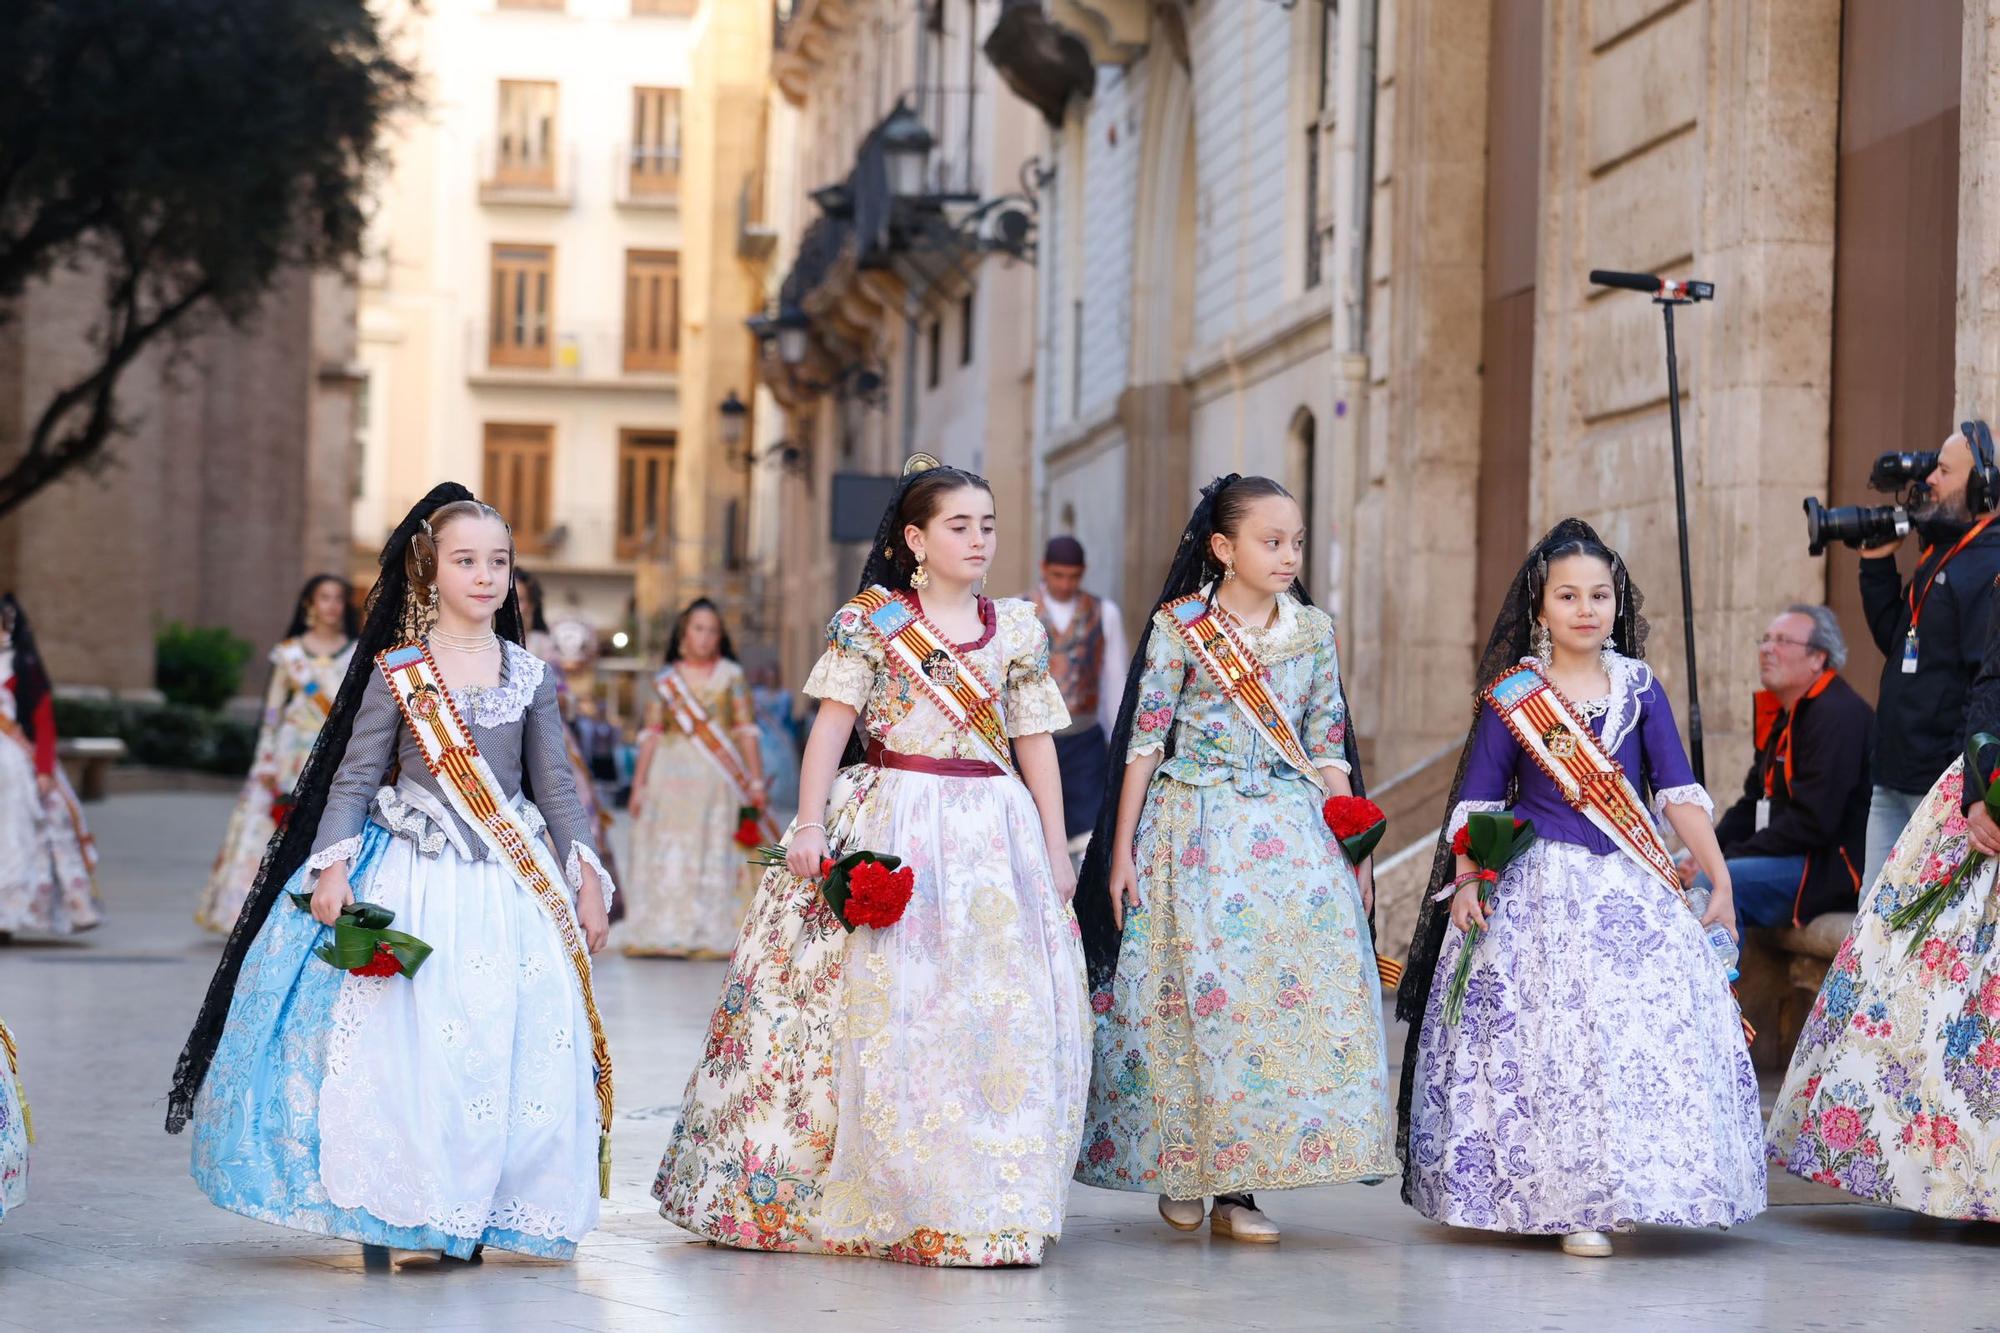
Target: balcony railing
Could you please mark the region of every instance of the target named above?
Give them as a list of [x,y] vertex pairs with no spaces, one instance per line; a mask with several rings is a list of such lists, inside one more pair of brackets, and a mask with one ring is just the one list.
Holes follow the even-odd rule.
[[613,164],[618,187],[617,201],[620,206],[636,208],[673,208],[679,205],[682,158],[679,149],[655,145],[620,143],[615,150]]
[[503,136],[481,140],[477,148],[480,198],[483,203],[566,208],[572,203],[575,146],[565,141],[544,149]]
[[508,341],[494,342],[491,322],[483,319],[468,320],[466,331],[466,364],[471,378],[501,378],[514,383],[590,384],[602,387],[623,384],[654,389],[676,382],[678,370],[677,359],[673,365],[627,357],[625,325],[618,322],[559,323],[550,333],[539,365],[530,350]]

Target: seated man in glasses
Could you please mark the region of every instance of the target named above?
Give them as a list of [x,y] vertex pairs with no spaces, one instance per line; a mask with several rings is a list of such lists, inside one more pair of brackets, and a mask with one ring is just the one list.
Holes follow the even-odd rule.
[[1874,713],[1870,706],[1837,674],[1848,654],[1837,620],[1825,606],[1793,605],[1772,621],[1758,643],[1761,690],[1755,695],[1755,754],[1740,797],[1719,819],[1716,834],[1729,864],[1739,926],[1802,926],[1820,913],[1857,908],[1871,796],[1869,767]]

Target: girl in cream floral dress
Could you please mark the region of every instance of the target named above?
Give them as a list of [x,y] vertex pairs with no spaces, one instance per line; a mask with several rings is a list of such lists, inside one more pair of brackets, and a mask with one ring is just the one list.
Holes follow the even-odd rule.
[[[801,820],[787,836],[794,866],[816,872],[820,857],[864,849],[899,856],[915,872],[914,895],[899,923],[847,933],[820,896],[815,877],[777,865],[762,878],[654,1188],[665,1217],[715,1242],[747,1248],[851,1254],[938,1265],[1034,1264],[1060,1231],[1088,1076],[1088,1021],[1052,739],[1068,718],[1048,668],[1047,638],[1029,603],[973,596],[991,550],[992,498],[983,481],[951,468],[907,476],[876,543],[864,593],[833,617],[827,650],[804,687],[823,704],[803,761]],[[953,717],[935,683],[955,669],[990,687],[1005,735],[994,744]],[[919,673],[892,656],[878,628],[895,619],[935,635]],[[869,744],[835,772],[835,760],[857,714]],[[1007,737],[1019,756],[1020,778],[1006,768]]]

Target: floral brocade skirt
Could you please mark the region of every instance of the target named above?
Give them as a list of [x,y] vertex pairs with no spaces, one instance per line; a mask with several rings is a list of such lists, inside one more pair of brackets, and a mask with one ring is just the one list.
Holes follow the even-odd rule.
[[1789,1171],[1875,1202],[1946,1218],[1992,1220],[2000,1217],[2000,947],[2000,901],[1996,901],[1994,862],[1974,872],[1913,954],[1910,932],[1891,929],[1888,918],[1922,889],[1949,876],[1969,851],[1961,761],[1943,774],[1899,838],[1879,878],[1863,899],[1852,931],[1836,955],[1800,1037],[1767,1131],[1772,1162]]
[[21,1083],[4,1049],[0,1049],[0,1220],[27,1200],[29,1169],[29,1130],[27,1106]]
[[714,1242],[745,1248],[870,1256],[930,1266],[1034,1265],[1061,1229],[1089,1071],[1088,1014],[1075,916],[1053,886],[1039,818],[1024,786],[1010,778],[960,778],[856,767],[835,781],[828,824],[833,847],[898,855],[915,873],[913,898],[897,925],[846,932],[810,882],[775,866],[761,880],[653,1190],[664,1217]]
[[1128,914],[1112,986],[1093,995],[1096,1041],[1089,1115],[1075,1179],[1098,1187],[1155,1192],[1182,1199],[1387,1177],[1395,1171],[1393,1131],[1378,974],[1356,878],[1325,827],[1314,786],[1279,778],[1266,795],[1246,796],[1227,783],[1203,787],[1157,777],[1149,793],[1134,846],[1142,905]]
[[1466,937],[1449,925],[1423,1020],[1413,1087],[1405,1178],[1407,1196],[1423,1215],[1451,1225],[1518,1233],[1557,1234],[1642,1223],[1725,1228],[1753,1218],[1767,1203],[1758,1087],[1734,997],[1692,910],[1625,856],[1543,838],[1534,843],[1501,875],[1490,926],[1478,940],[1464,1011],[1456,1026],[1443,1019],[1443,1001]]
[[[598,1221],[598,1113],[589,1018],[556,925],[509,868],[496,860],[467,861],[449,843],[434,857],[370,821],[350,877],[357,899],[390,907],[402,929],[435,949],[414,977],[360,977],[337,970],[313,954],[331,933],[286,897],[279,897],[244,961],[221,1042],[196,1103],[191,1171],[203,1192],[222,1208],[277,1225],[395,1248],[442,1251],[464,1259],[479,1245],[566,1260]],[[302,890],[310,873],[302,867],[286,889]]]
[[632,954],[726,957],[740,932],[755,877],[744,847],[735,841],[740,804],[727,780],[691,739],[670,734],[662,739],[651,763],[631,832],[629,871],[625,883],[626,917],[614,937],[620,949]]
[[65,935],[93,928],[102,922],[103,914],[94,875],[97,852],[78,798],[59,765],[46,797],[39,791],[32,761],[24,747],[12,739],[0,737],[0,933],[27,932]]

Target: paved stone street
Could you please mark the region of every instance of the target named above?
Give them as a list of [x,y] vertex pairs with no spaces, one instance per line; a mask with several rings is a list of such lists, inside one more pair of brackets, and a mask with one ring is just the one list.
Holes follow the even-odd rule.
[[870,1261],[748,1254],[708,1248],[657,1218],[647,1189],[723,966],[606,958],[599,983],[620,1073],[614,1197],[573,1265],[494,1256],[475,1269],[409,1264],[390,1277],[363,1274],[357,1246],[244,1221],[210,1206],[187,1178],[187,1142],[161,1133],[162,1093],[217,948],[191,922],[192,903],[227,815],[227,798],[205,793],[116,796],[91,810],[102,847],[111,923],[83,940],[0,949],[0,1009],[23,1043],[24,1071],[40,1134],[28,1204],[0,1225],[0,1329],[580,1328],[960,1330],[970,1328],[1182,1329],[1477,1328],[1584,1329],[1998,1327],[1989,1273],[2000,1252],[2000,1228],[1950,1224],[1830,1201],[1838,1197],[1780,1184],[1777,1208],[1734,1235],[1643,1231],[1607,1262],[1564,1258],[1551,1242],[1443,1230],[1400,1205],[1392,1186],[1318,1190],[1263,1200],[1286,1234],[1277,1248],[1248,1247],[1172,1233],[1156,1219],[1151,1198],[1077,1188],[1063,1242],[1040,1271],[921,1271]]

